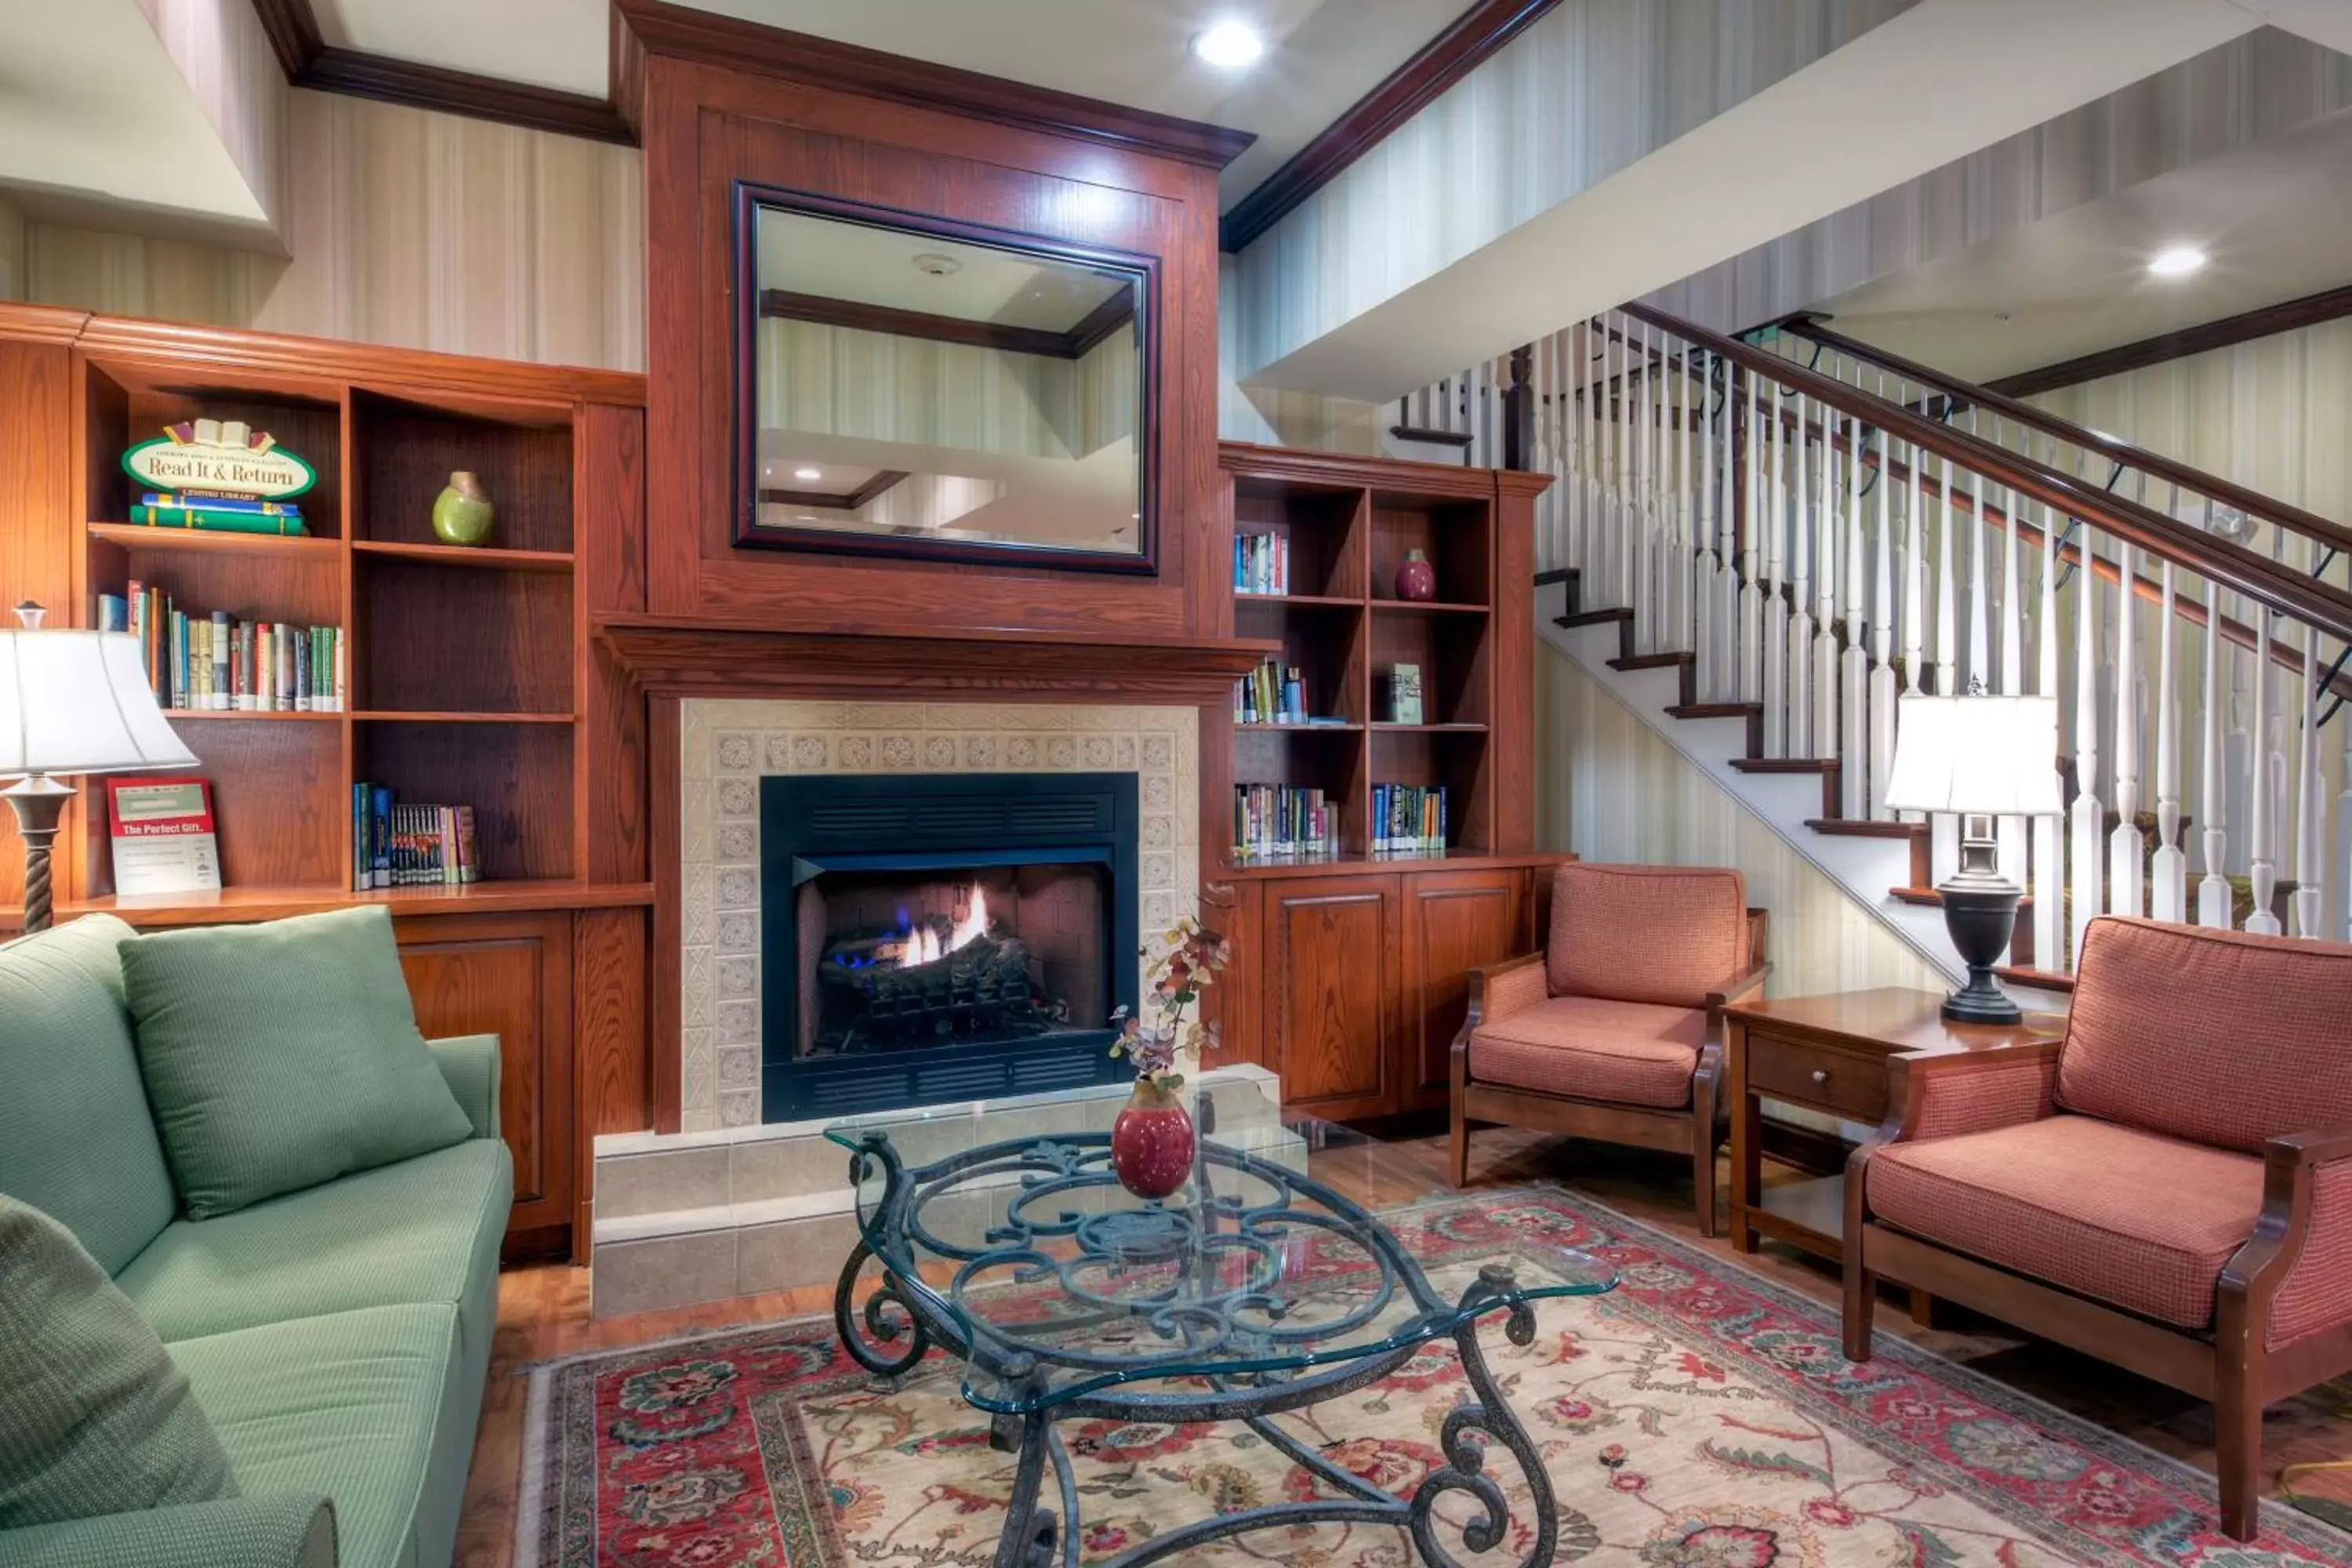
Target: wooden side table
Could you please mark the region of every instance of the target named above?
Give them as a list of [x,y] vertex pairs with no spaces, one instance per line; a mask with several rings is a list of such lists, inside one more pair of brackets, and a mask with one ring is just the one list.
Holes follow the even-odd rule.
[[1941,1018],[1942,994],[1901,988],[1880,989],[1754,1002],[1727,1008],[1731,1126],[1731,1235],[1736,1251],[1752,1254],[1768,1235],[1833,1260],[1842,1259],[1844,1203],[1843,1173],[1765,1188],[1760,1180],[1760,1101],[1766,1098],[1874,1127],[1886,1119],[1890,1060],[1897,1056],[1974,1050],[2063,1034],[2063,1014],[2031,1014],[2018,1026],[1958,1025]]

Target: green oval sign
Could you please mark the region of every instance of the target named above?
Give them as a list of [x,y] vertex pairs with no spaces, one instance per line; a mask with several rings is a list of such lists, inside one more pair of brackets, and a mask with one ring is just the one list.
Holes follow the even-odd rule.
[[276,500],[294,497],[308,491],[316,482],[316,473],[307,462],[284,448],[271,445],[186,439],[169,433],[131,447],[122,457],[122,468],[132,478],[160,491],[206,491]]

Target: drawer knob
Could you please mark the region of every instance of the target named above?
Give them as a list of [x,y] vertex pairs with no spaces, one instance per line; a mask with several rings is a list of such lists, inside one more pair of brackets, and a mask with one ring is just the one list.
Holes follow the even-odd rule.
[[1811,1073],[1811,1081],[1816,1084],[1825,1084],[1828,1080],[1830,1075],[1826,1068],[1817,1068]]

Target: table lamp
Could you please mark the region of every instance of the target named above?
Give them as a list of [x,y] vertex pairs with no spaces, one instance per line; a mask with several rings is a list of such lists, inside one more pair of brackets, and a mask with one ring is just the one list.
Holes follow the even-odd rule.
[[2000,988],[1992,973],[2011,942],[2022,889],[1999,875],[1994,822],[2000,816],[2049,816],[2063,811],[2057,771],[2058,716],[2055,698],[1977,695],[1946,697],[1910,695],[1899,702],[1895,752],[1883,804],[1892,809],[1961,815],[1960,862],[1957,874],[1938,886],[1948,933],[1968,971],[1967,984],[1946,999],[1941,1016],[1955,1022],[2003,1024],[2020,1022],[2022,1011]]
[[163,717],[150,686],[139,641],[130,634],[73,629],[42,630],[43,607],[29,602],[16,606],[20,627],[0,629],[0,777],[24,775],[0,794],[14,810],[26,847],[25,931],[38,932],[52,923],[50,855],[63,805],[74,792],[53,774],[96,773],[199,765]]

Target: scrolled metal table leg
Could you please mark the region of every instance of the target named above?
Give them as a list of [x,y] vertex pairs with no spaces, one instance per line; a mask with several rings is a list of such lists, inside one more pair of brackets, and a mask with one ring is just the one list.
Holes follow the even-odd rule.
[[[862,1239],[853,1248],[837,1280],[834,1307],[836,1331],[849,1356],[887,1387],[921,1360],[930,1346],[929,1334],[920,1319],[910,1310],[886,1268],[882,1283],[866,1299],[861,1314],[853,1305],[856,1280],[865,1262],[875,1255]],[[905,1352],[892,1356],[872,1348],[866,1340],[883,1345],[894,1344],[903,1334],[909,1338]],[[887,1314],[894,1310],[904,1322],[891,1321]]]
[[[1426,1477],[1411,1500],[1408,1527],[1422,1558],[1433,1568],[1462,1568],[1457,1560],[1438,1542],[1433,1505],[1446,1491],[1463,1491],[1479,1502],[1481,1512],[1462,1530],[1462,1544],[1474,1554],[1491,1551],[1504,1542],[1509,1525],[1509,1508],[1501,1488],[1485,1470],[1486,1447],[1469,1436],[1475,1431],[1486,1434],[1512,1454],[1528,1481],[1537,1535],[1519,1568],[1549,1568],[1557,1548],[1558,1515],[1549,1479],[1539,1453],[1511,1408],[1486,1363],[1475,1320],[1464,1323],[1454,1334],[1461,1363],[1476,1401],[1455,1407],[1445,1418],[1440,1440],[1447,1463]],[[1464,1294],[1465,1305],[1482,1300],[1505,1300],[1514,1281],[1509,1268],[1489,1264]],[[1523,1347],[1532,1342],[1536,1322],[1531,1306],[1522,1300],[1510,1302],[1506,1319],[1506,1337]]]
[[995,1568],[1051,1568],[1057,1538],[1057,1523],[1054,1510],[1040,1504],[1039,1496],[1052,1437],[1050,1419],[1034,1413],[1023,1418],[1014,1477],[1000,1542],[994,1560]]

